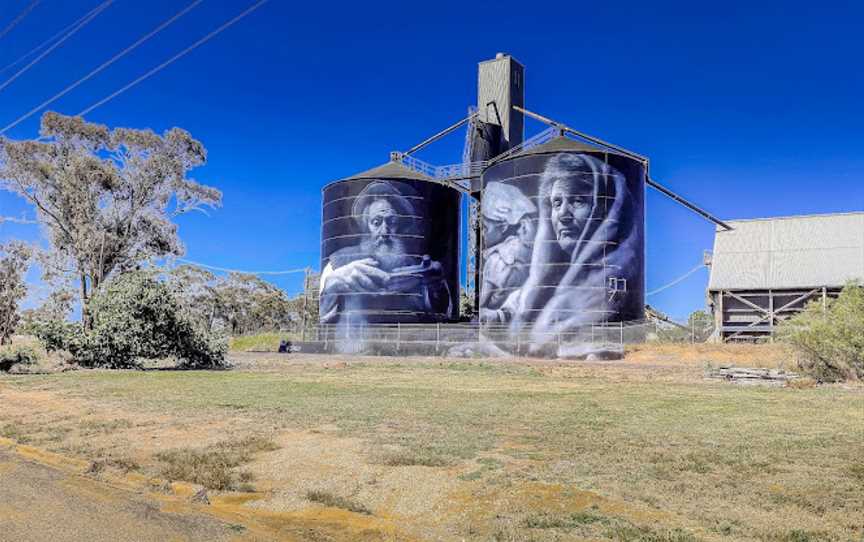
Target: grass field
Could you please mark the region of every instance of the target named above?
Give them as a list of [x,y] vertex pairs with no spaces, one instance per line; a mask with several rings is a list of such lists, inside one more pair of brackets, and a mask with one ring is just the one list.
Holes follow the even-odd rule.
[[0,436],[93,461],[101,467],[199,483],[221,490],[247,490],[240,506],[281,519],[281,529],[299,526],[323,540],[591,540],[650,541],[752,540],[778,542],[861,541],[864,533],[864,390],[860,386],[803,388],[749,387],[704,380],[699,355],[680,363],[644,353],[635,361],[608,363],[538,364],[437,360],[338,359],[312,356],[240,356],[235,370],[214,372],[168,371],[121,372],[91,371],[0,377]]
[[272,332],[270,333],[261,333],[252,335],[234,336],[229,339],[229,350],[239,352],[277,352],[281,341],[284,340],[296,340],[299,338],[293,333],[287,333]]

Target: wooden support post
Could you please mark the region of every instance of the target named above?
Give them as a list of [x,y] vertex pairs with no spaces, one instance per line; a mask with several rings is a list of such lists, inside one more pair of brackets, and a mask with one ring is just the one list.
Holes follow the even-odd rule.
[[773,290],[769,289],[768,293],[769,311],[768,309],[769,323],[770,332],[769,342],[774,343],[774,320],[775,316],[774,307],[774,297]]
[[725,342],[725,338],[723,328],[725,318],[724,317],[724,306],[723,301],[724,293],[722,289],[717,292],[717,298],[715,302],[716,311],[715,316],[715,325],[717,329],[720,342]]

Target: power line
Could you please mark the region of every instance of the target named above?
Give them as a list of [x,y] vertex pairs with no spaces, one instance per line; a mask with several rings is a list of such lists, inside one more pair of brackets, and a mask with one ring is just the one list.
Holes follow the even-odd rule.
[[1,135],[10,129],[52,103],[99,73],[121,58],[129,53],[184,15],[201,3],[204,0],[195,0],[186,7],[137,40],[132,44],[90,72],[55,95],[16,120],[11,124],[0,130]]
[[706,266],[703,264],[698,265],[683,275],[675,279],[671,282],[663,286],[652,291],[646,293],[646,296],[650,296],[656,294],[669,288],[681,282],[693,274]]
[[308,268],[299,268],[280,271],[256,271],[240,270],[213,266],[181,258],[175,258],[176,260],[187,264],[217,271],[253,275],[283,275],[301,273],[306,272]]
[[[111,94],[83,110],[78,115],[83,116],[104,104],[160,71],[174,62],[208,41],[266,3],[269,0],[260,0],[251,6],[213,31],[191,45],[182,51]],[[0,129],[0,135],[9,128]]]
[[0,74],[4,73],[14,66],[21,63],[27,58],[41,50],[50,44],[56,39],[78,24],[90,15],[93,11],[92,9],[80,18],[65,27],[40,44],[29,51],[13,62],[0,69]]
[[33,220],[22,218],[11,217],[5,216],[0,216],[0,224],[6,222],[20,224],[39,224],[38,220]]
[[[277,271],[254,271],[234,269],[215,266],[210,265],[182,258],[173,258],[177,261],[191,265],[216,271],[252,275],[283,275],[304,273],[311,268],[299,268]],[[33,220],[21,218],[4,216],[0,216],[0,224],[5,222],[21,224],[39,224],[38,220]]]
[[4,89],[24,73],[71,37],[91,21],[103,11],[109,7],[113,0],[106,0],[87,15],[81,22],[74,26],[72,30],[66,34],[59,40],[46,50],[0,85],[0,92]]
[[33,0],[27,7],[7,25],[4,29],[0,30],[0,39],[1,39],[19,24],[40,2],[40,0]]

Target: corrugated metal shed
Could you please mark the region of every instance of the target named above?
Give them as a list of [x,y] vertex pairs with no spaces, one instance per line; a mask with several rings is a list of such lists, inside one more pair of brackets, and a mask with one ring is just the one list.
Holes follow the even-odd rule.
[[715,238],[708,290],[758,290],[826,287],[841,287],[849,280],[856,279],[864,283],[864,212],[729,221],[733,231],[717,230]]

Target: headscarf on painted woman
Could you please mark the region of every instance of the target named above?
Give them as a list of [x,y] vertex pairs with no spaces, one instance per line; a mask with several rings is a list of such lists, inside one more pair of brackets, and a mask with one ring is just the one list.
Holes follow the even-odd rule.
[[[590,155],[563,153],[550,158],[541,176],[538,201],[539,219],[529,275],[517,299],[510,332],[526,334],[533,353],[543,353],[559,340],[559,334],[572,334],[583,326],[615,320],[623,305],[626,296],[618,295],[610,298],[607,287],[609,277],[628,279],[627,284],[634,284],[641,265],[639,220],[638,210],[622,174],[602,161]],[[577,196],[570,201],[581,208],[567,213],[570,220],[553,217],[553,196],[558,198],[562,192]]]

